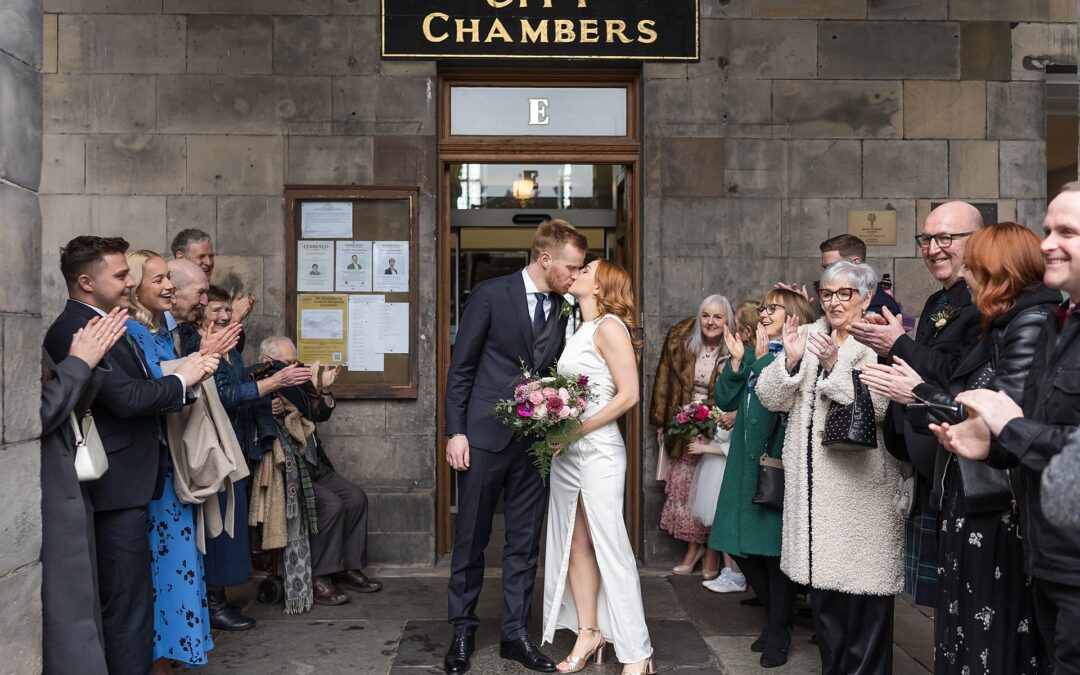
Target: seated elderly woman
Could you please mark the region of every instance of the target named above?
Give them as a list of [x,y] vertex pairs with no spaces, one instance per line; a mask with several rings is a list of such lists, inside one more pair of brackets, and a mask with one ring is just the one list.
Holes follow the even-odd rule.
[[852,404],[857,394],[853,372],[876,360],[875,352],[848,336],[848,326],[861,319],[875,291],[878,276],[869,265],[840,261],[825,269],[817,292],[826,316],[807,327],[792,319],[783,329],[784,358],[778,358],[762,371],[755,392],[767,410],[789,413],[783,448],[785,487],[782,532],[781,570],[797,583],[808,585],[824,675],[838,675],[857,672],[868,675],[891,673],[894,595],[902,590],[903,520],[891,502],[899,476],[899,464],[885,449],[880,428],[889,400],[859,388],[861,401],[870,395],[875,419],[874,447],[852,450],[825,443],[826,419],[832,409]]

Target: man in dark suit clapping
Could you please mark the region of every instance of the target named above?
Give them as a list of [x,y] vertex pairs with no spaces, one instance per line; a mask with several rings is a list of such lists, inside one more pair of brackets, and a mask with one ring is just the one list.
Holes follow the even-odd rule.
[[[113,675],[147,675],[153,663],[153,599],[147,519],[147,504],[162,493],[166,454],[160,415],[180,408],[193,396],[188,389],[214,373],[217,367],[218,355],[199,355],[182,364],[172,376],[154,380],[137,346],[126,335],[105,356],[111,367],[90,409],[110,463],[105,475],[87,485],[95,513],[96,551],[106,657],[109,670]],[[95,317],[129,306],[133,284],[125,254],[129,246],[124,239],[83,236],[70,241],[61,253],[61,269],[70,295],[66,307],[46,333],[45,347],[54,362],[66,358],[73,334]]]
[[583,265],[588,241],[569,223],[558,219],[541,223],[533,239],[530,264],[521,271],[481,283],[471,293],[459,325],[447,382],[445,426],[447,462],[457,473],[458,503],[448,596],[449,618],[455,634],[443,665],[447,673],[467,672],[479,621],[475,611],[484,575],[484,552],[489,540],[495,506],[501,494],[505,500],[506,538],[503,562],[504,613],[502,618],[500,656],[519,661],[532,670],[551,672],[556,665],[530,642],[527,627],[548,490],[527,454],[528,440],[514,440],[512,430],[495,419],[493,409],[497,401],[512,397],[514,383],[520,380],[522,362],[533,372],[547,372],[555,363],[563,347],[566,320],[561,318],[562,295],[567,292]]

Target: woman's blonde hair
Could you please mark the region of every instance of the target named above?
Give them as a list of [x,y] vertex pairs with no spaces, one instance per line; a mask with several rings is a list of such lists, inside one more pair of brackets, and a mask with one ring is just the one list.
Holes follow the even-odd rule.
[[635,301],[633,296],[631,276],[623,267],[614,262],[600,258],[596,270],[596,282],[598,289],[596,300],[600,316],[610,314],[621,319],[628,329],[636,357],[640,358],[641,340],[637,337],[640,327]]
[[138,290],[143,280],[144,269],[146,262],[154,258],[164,258],[153,251],[142,249],[129,251],[125,254],[130,270],[130,275],[135,284],[130,295],[130,307],[129,312],[134,319],[148,328],[152,334],[156,334],[161,328],[154,323],[153,313],[138,299]]

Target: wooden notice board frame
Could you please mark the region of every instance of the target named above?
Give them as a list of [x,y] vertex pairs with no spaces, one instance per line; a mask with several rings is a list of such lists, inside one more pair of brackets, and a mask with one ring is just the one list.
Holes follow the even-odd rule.
[[[302,296],[316,295],[359,296],[382,295],[387,303],[408,303],[408,353],[384,354],[384,366],[382,371],[358,372],[343,368],[334,388],[337,399],[416,399],[418,395],[418,263],[418,217],[419,187],[294,186],[285,186],[286,332],[296,343],[300,337],[298,303]],[[304,241],[301,217],[302,205],[306,202],[347,202],[352,204],[352,237],[308,237],[308,241],[335,241],[333,248],[336,257],[336,241],[381,241],[408,242],[407,269],[408,291],[386,292],[372,290],[352,291],[339,290],[334,269],[326,271],[335,276],[334,291],[298,292],[298,243]],[[377,273],[378,257],[372,263],[372,276]]]

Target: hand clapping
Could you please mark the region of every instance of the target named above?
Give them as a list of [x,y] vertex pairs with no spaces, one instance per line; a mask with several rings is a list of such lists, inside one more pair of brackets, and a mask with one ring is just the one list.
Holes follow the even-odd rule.
[[127,312],[121,308],[117,308],[105,317],[96,317],[73,335],[69,355],[78,358],[92,369],[96,367],[112,347],[116,344],[126,331]]
[[894,357],[894,366],[875,363],[868,363],[863,366],[861,378],[871,392],[888,398],[897,403],[907,405],[917,402],[912,392],[915,386],[925,381],[902,358]]
[[790,372],[795,366],[801,362],[806,350],[809,328],[801,325],[798,317],[793,316],[787,318],[784,323],[782,337],[786,361],[787,370]]
[[825,333],[809,333],[807,348],[816,356],[817,356],[822,367],[826,373],[831,372],[838,359],[838,348],[832,336]]
[[732,332],[725,323],[723,326],[723,339],[730,356],[733,369],[737,369],[743,358],[745,353],[745,346],[739,338],[737,334]]

